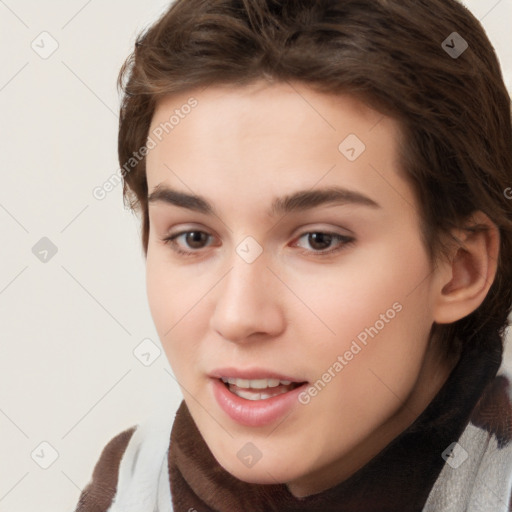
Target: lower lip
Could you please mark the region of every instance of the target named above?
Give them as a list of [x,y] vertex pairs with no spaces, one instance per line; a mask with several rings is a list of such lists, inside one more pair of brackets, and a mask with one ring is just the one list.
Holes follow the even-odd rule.
[[213,393],[217,402],[223,411],[233,420],[240,424],[252,427],[257,427],[270,424],[278,420],[291,410],[293,406],[298,404],[298,396],[308,384],[306,383],[288,392],[263,400],[249,400],[239,397],[230,391],[220,379],[212,379],[213,389]]

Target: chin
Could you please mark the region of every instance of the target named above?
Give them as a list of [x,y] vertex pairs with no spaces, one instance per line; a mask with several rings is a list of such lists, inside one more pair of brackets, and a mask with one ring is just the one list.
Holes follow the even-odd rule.
[[221,459],[217,459],[220,465],[229,473],[236,478],[247,483],[256,484],[282,484],[302,477],[297,471],[296,464],[293,471],[288,468],[279,466],[278,462],[272,459],[264,460],[265,456],[263,454],[262,458],[251,467],[245,468],[238,458],[225,460]]

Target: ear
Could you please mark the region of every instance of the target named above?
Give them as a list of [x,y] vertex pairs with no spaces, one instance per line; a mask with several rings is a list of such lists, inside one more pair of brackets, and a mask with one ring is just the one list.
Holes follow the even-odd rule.
[[437,273],[436,284],[433,291],[436,295],[434,299],[434,322],[441,324],[452,323],[468,315],[478,308],[485,298],[494,280],[496,273],[500,239],[498,227],[482,212],[478,211],[471,216],[465,227],[474,230],[459,229],[451,233],[459,242],[454,243],[447,258],[437,263]]

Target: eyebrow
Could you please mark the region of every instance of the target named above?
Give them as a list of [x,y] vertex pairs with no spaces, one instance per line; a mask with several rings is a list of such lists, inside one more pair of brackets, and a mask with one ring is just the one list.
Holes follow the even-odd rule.
[[[303,211],[327,204],[336,204],[340,205],[349,204],[361,205],[373,208],[382,208],[377,202],[359,192],[336,186],[321,189],[297,191],[289,195],[274,199],[267,213],[270,217],[295,212]],[[162,183],[156,186],[148,197],[148,203],[162,202],[208,215],[218,215],[213,205],[208,202],[204,197],[175,190]]]

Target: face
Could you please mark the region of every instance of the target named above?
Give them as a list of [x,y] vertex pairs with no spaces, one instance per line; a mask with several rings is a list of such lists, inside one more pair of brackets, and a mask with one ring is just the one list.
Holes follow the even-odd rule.
[[[287,483],[293,494],[304,495],[329,487],[364,464],[413,420],[407,410],[411,402],[419,413],[428,402],[422,380],[429,377],[429,333],[432,323],[434,272],[421,240],[419,211],[411,186],[404,180],[397,164],[398,127],[395,121],[367,108],[350,96],[334,96],[317,93],[303,85],[256,83],[245,87],[221,86],[167,98],[157,106],[149,133],[155,143],[147,156],[150,232],[147,256],[147,290],[151,313],[164,348],[193,419],[217,461],[237,478],[254,483]],[[168,120],[175,115],[171,129]]]

